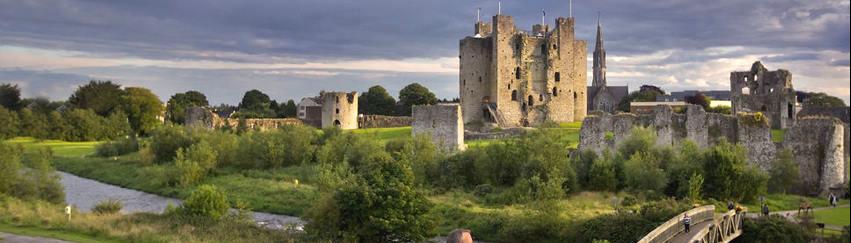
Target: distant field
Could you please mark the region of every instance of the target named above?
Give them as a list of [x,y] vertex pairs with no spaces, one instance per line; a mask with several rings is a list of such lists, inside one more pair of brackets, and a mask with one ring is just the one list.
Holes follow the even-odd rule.
[[384,142],[385,142],[397,139],[402,139],[411,137],[411,127],[409,126],[407,127],[381,128],[374,128],[358,129],[352,130],[352,133],[357,134],[374,134],[378,138]]
[[[809,201],[813,207],[825,207],[829,206],[826,198],[817,198],[786,194],[771,194],[766,196],[766,203],[771,211],[780,211],[797,210],[799,207],[802,200]],[[752,212],[757,212],[760,208],[759,201],[742,205],[748,208]],[[849,199],[843,199],[838,202],[842,205],[849,204]],[[727,207],[723,205],[719,205],[723,208]],[[851,217],[847,213],[845,217]]]
[[21,144],[25,149],[37,147],[50,147],[53,151],[55,156],[64,157],[82,157],[91,154],[95,151],[95,147],[102,142],[70,142],[55,140],[42,140],[40,141],[34,138],[28,137],[18,137],[4,141],[13,144]]

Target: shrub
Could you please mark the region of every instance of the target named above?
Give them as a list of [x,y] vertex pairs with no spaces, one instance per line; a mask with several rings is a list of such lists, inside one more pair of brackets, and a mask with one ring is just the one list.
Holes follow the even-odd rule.
[[26,198],[35,198],[54,203],[61,203],[65,202],[65,196],[63,187],[60,181],[60,177],[55,173],[55,169],[50,164],[53,159],[53,154],[50,148],[44,147],[29,149],[24,155],[25,164],[30,167],[24,174],[24,178],[18,182],[21,184],[31,183],[33,189],[30,194],[19,195],[19,197]]
[[17,136],[19,132],[18,129],[19,125],[19,121],[17,113],[9,110],[4,107],[0,106],[0,140],[3,140]]
[[423,135],[417,135],[410,139],[402,140],[402,145],[388,143],[386,147],[393,150],[387,150],[392,154],[395,159],[402,161],[409,161],[415,177],[415,181],[419,184],[424,184],[430,180],[428,179],[437,177],[437,173],[439,161],[443,159],[443,155],[438,147],[433,144],[430,137]]
[[180,174],[180,185],[187,186],[199,181],[211,170],[215,168],[216,156],[216,152],[205,140],[192,145],[185,149],[182,148],[178,149],[175,159],[175,165]]
[[638,152],[633,155],[625,163],[625,170],[626,182],[633,191],[649,191],[652,193],[661,193],[666,185],[667,179],[665,172],[660,167],[659,159],[653,154],[645,152]]
[[433,226],[431,220],[425,216],[432,205],[425,196],[414,187],[414,180],[412,170],[403,162],[394,161],[387,155],[363,162],[355,180],[343,186],[309,210],[305,216],[309,222],[305,230],[316,237],[336,241],[361,242],[405,242],[422,241],[430,233]]
[[800,226],[789,221],[781,216],[773,216],[765,217],[749,220],[745,220],[741,236],[736,239],[737,242],[763,242],[782,243],[805,242],[810,242],[810,237],[807,231]]
[[128,138],[122,138],[104,143],[100,144],[96,147],[96,155],[102,157],[108,157],[125,155],[134,152],[139,151],[139,144],[137,139],[135,136],[131,136]]
[[207,218],[217,220],[226,215],[229,206],[227,202],[227,197],[225,193],[213,185],[201,185],[194,191],[190,195],[184,202],[179,211],[186,215]]
[[384,149],[383,143],[372,135],[356,135],[349,133],[344,133],[327,139],[326,143],[319,148],[317,152],[317,162],[321,164],[329,164],[333,165],[346,164],[356,172],[360,166],[368,161],[373,161],[379,158],[390,156]]
[[589,189],[599,191],[611,191],[613,192],[617,190],[617,185],[618,181],[616,175],[615,166],[612,160],[610,153],[606,151],[603,157],[598,159],[594,161],[590,169],[589,185]]
[[86,109],[72,109],[74,110],[64,112],[64,119],[69,126],[68,132],[65,140],[72,141],[93,141],[98,140],[104,137],[104,131],[103,124],[106,123],[104,118],[97,115],[94,111]]
[[248,132],[241,136],[240,151],[238,159],[242,161],[244,167],[259,168],[277,168],[301,164],[308,162],[313,158],[314,148],[313,144],[316,136],[312,129],[302,126],[285,126],[277,130],[264,132]]
[[179,148],[186,148],[195,143],[195,139],[187,132],[187,130],[181,127],[172,125],[166,125],[155,128],[152,133],[150,147],[155,157],[155,162],[161,163],[173,160]]
[[6,194],[10,193],[19,176],[19,171],[22,166],[21,163],[21,149],[18,147],[4,142],[0,142],[0,159],[0,193],[4,193]]
[[96,213],[97,214],[114,214],[119,212],[122,208],[122,204],[119,200],[113,199],[107,199],[99,202],[92,208],[92,212]]
[[776,192],[785,193],[793,188],[798,183],[799,173],[799,167],[793,160],[793,156],[791,151],[787,149],[783,149],[778,154],[769,170],[770,178],[768,189],[772,192]]
[[721,200],[747,201],[753,200],[755,196],[760,195],[766,190],[768,177],[765,173],[747,163],[745,150],[740,146],[723,141],[714,146],[704,153],[703,160],[704,181],[703,186],[703,192],[709,197]]
[[594,161],[598,159],[597,155],[594,151],[590,150],[575,151],[570,158],[572,169],[576,172],[577,182],[581,188],[590,188],[590,178],[591,176],[590,171]]

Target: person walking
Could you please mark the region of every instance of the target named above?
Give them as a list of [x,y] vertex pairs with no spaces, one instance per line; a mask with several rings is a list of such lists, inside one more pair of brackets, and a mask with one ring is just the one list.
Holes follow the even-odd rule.
[[727,202],[727,205],[728,211],[735,209],[735,203],[734,205],[733,200],[732,202],[731,200]]
[[763,204],[762,207],[762,212],[764,216],[769,216],[769,209],[767,205],[768,204]]
[[835,208],[837,205],[837,198],[835,194],[831,193],[829,195],[829,202],[831,206]]
[[691,218],[687,213],[685,214],[684,215],[682,221],[684,225],[685,231],[686,233],[690,232]]

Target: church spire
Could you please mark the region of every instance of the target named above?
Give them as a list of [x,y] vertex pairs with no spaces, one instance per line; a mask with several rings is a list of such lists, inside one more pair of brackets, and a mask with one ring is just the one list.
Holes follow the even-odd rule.
[[600,16],[598,11],[598,20],[596,40],[595,49],[593,55],[593,75],[592,86],[597,87],[606,86],[606,53],[603,44],[602,27],[600,21]]

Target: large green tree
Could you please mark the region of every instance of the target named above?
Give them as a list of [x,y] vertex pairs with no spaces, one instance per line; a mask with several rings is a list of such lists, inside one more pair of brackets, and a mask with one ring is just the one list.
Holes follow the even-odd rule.
[[368,91],[362,94],[359,99],[359,113],[363,114],[382,115],[393,115],[396,103],[396,101],[386,90],[386,89],[379,85],[376,85],[369,88]]
[[275,113],[272,106],[272,101],[268,95],[258,90],[254,89],[245,93],[239,105],[239,110],[240,116],[247,117],[259,118],[270,117],[274,117]]
[[106,116],[115,111],[121,109],[121,104],[123,100],[124,92],[121,88],[121,86],[110,81],[101,81],[93,80],[86,84],[78,87],[70,97],[68,102],[76,108],[85,109],[90,109],[100,116]]
[[630,111],[630,102],[649,102],[656,101],[656,97],[664,94],[664,91],[654,86],[645,85],[641,87],[640,91],[635,91],[629,94],[620,101],[617,106],[617,109],[621,111],[628,112]]
[[807,97],[804,101],[804,107],[844,107],[846,106],[845,102],[841,99],[824,93],[808,93]]
[[400,115],[410,116],[412,111],[411,108],[415,105],[432,105],[437,103],[437,99],[434,93],[433,93],[427,88],[418,83],[412,83],[402,89],[399,94],[399,99],[401,106],[399,112]]
[[14,137],[18,135],[19,131],[19,121],[17,113],[10,110],[0,105],[0,140]]
[[171,96],[167,102],[166,113],[166,119],[171,122],[179,124],[183,124],[185,119],[185,113],[187,108],[192,107],[204,107],[209,106],[209,102],[204,94],[198,91],[191,90],[183,93],[178,93]]
[[0,105],[10,110],[16,111],[21,108],[21,98],[20,89],[17,85],[9,84],[2,84],[0,87]]
[[139,87],[127,87],[125,90],[126,94],[124,98],[123,107],[127,115],[129,123],[133,131],[137,134],[146,134],[150,132],[154,126],[160,123],[157,117],[160,116],[163,110],[162,103],[159,98],[148,89]]
[[289,118],[298,116],[297,115],[297,106],[294,101],[295,100],[289,99],[284,103],[278,104],[278,105],[276,109],[276,113],[278,117]]
[[740,146],[723,141],[714,146],[704,153],[703,160],[704,179],[703,188],[706,196],[721,200],[749,201],[766,192],[769,178],[767,174],[754,167],[748,163],[745,149]]

